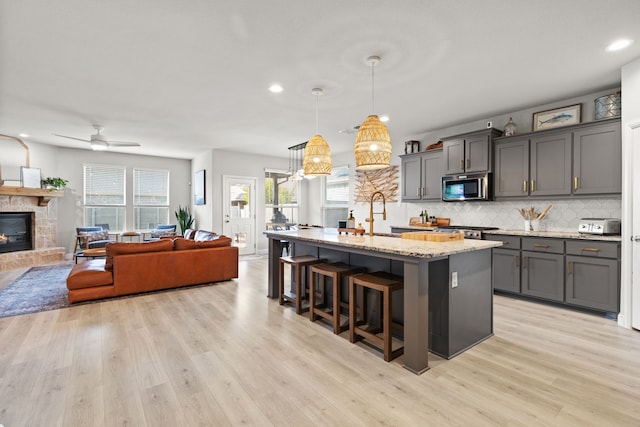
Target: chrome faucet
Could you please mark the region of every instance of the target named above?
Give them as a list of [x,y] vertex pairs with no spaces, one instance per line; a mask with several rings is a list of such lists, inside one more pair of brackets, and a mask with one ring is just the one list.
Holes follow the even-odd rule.
[[[373,230],[374,214],[382,214],[384,220],[386,220],[386,202],[384,194],[380,191],[375,191],[377,192],[372,193],[370,201],[370,212],[369,217],[364,220],[370,223],[370,228],[369,235],[373,237]],[[382,197],[383,207],[383,212],[373,212],[373,203],[376,195],[380,195]]]

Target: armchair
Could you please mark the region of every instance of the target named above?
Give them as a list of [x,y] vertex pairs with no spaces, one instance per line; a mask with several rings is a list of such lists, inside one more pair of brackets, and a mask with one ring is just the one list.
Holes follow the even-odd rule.
[[146,238],[143,240],[148,241],[158,240],[165,236],[176,236],[176,224],[158,224],[155,229],[149,232],[150,236],[149,238]]
[[99,226],[93,227],[76,227],[76,240],[73,254],[76,254],[80,250],[82,251],[88,249],[100,248],[105,247],[107,243],[114,242],[116,241],[110,238],[108,229],[106,230]]

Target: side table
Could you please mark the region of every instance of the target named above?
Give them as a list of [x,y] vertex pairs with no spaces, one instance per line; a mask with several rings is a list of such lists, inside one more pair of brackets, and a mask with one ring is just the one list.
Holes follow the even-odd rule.
[[140,232],[134,231],[128,231],[121,233],[121,241],[125,241],[125,237],[128,241],[132,242],[134,238],[139,242],[143,241],[142,240],[142,235]]

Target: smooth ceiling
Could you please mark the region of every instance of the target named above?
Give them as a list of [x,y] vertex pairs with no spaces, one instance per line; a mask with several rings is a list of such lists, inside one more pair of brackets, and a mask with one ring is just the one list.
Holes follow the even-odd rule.
[[[335,153],[351,151],[355,137],[338,131],[359,124],[371,113],[371,70],[364,60],[372,53],[383,57],[375,72],[375,113],[390,115],[389,129],[395,145],[430,131],[619,85],[621,66],[640,56],[640,0],[499,1],[495,0],[384,1],[374,0],[219,1],[124,0],[7,0],[0,3],[0,134],[29,133],[28,141],[86,149],[90,145],[57,137],[52,133],[88,138],[94,131],[91,124],[102,124],[109,139],[140,142],[140,148],[111,149],[120,152],[190,158],[211,148],[288,157],[287,147],[308,140],[315,132],[315,98],[310,89],[321,86],[325,91],[319,100],[319,129]],[[636,40],[629,49],[616,53],[605,53],[606,45],[620,36]],[[286,89],[280,94],[270,93],[267,88],[276,81]]]

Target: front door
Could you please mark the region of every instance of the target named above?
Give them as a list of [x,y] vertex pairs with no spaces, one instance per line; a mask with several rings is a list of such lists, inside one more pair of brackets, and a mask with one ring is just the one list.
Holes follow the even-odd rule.
[[256,177],[245,177],[223,176],[224,200],[224,208],[223,212],[224,218],[224,234],[232,238],[232,244],[238,247],[240,255],[253,254],[256,252],[255,235],[256,224],[255,205]]

